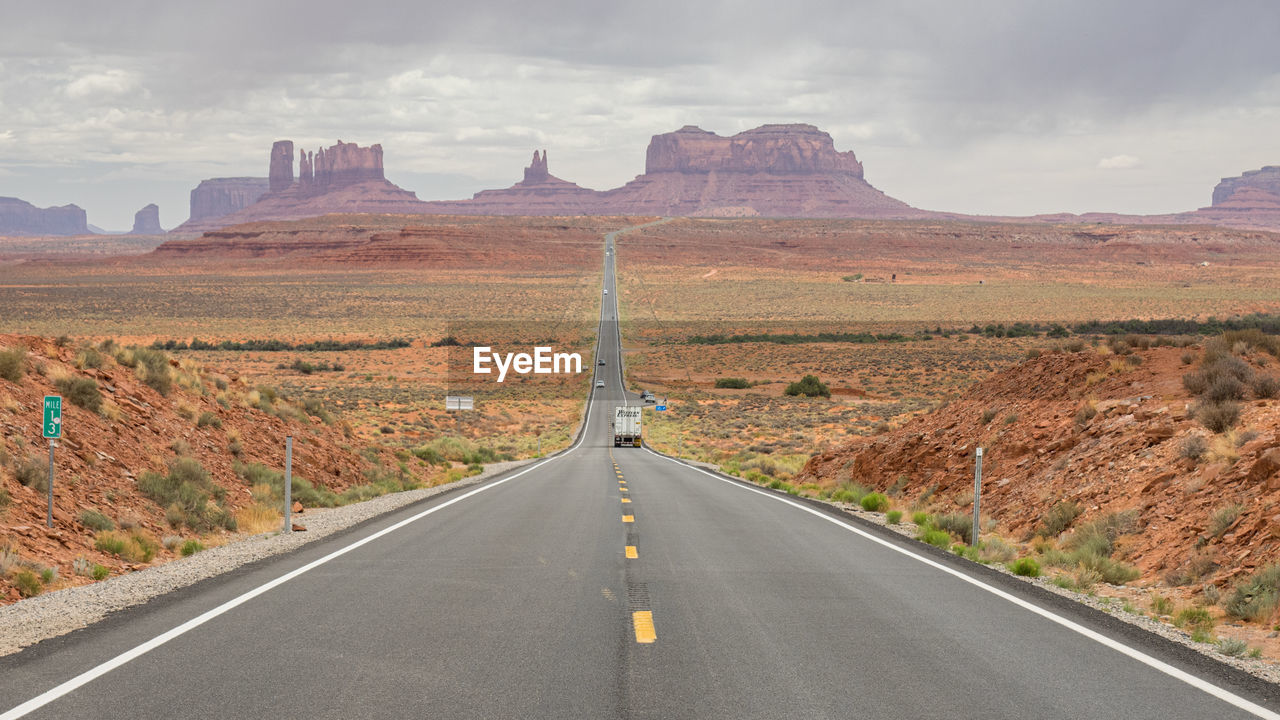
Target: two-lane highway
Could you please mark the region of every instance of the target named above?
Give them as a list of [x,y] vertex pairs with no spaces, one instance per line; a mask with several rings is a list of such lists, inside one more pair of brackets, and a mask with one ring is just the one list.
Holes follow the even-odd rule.
[[607,386],[593,392],[581,438],[571,450],[485,484],[428,500],[349,533],[118,614],[88,629],[0,660],[0,708],[15,708],[6,717],[89,718],[255,717],[640,718],[922,718],[1225,718],[1274,717],[1275,688],[1181,653],[1163,642],[1124,635],[1098,615],[1047,603],[1036,594],[963,569],[953,560],[867,530],[852,520],[634,448],[611,448],[611,411],[623,398],[612,233],[607,242],[597,373]]

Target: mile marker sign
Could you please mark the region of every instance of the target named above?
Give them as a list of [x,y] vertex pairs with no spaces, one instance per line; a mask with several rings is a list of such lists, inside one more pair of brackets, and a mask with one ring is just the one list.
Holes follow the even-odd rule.
[[62,398],[58,396],[45,396],[43,404],[43,438],[56,439],[61,438],[62,430]]

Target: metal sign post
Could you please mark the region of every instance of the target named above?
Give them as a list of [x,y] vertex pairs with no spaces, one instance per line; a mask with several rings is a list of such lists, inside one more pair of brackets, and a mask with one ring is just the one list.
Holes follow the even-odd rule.
[[980,530],[980,503],[982,476],[983,447],[978,447],[975,452],[975,473],[973,503],[973,520],[971,540],[971,546],[976,547],[978,543]]
[[61,438],[62,426],[62,398],[58,396],[44,396],[43,409],[42,431],[43,437],[49,439],[49,464],[48,487],[47,526],[53,528],[53,505],[54,483],[55,455],[56,439]]
[[292,529],[291,516],[291,507],[292,503],[291,496],[292,456],[292,450],[293,440],[292,436],[287,436],[286,441],[285,477],[284,482],[284,525],[283,532],[287,533],[291,533]]

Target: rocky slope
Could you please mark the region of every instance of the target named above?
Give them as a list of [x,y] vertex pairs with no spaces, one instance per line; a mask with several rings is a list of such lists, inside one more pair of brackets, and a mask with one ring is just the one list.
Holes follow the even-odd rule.
[[[1280,402],[1274,399],[1246,399],[1237,428],[1226,434],[1211,433],[1193,416],[1193,399],[1183,385],[1183,376],[1198,366],[1183,364],[1198,354],[1193,350],[1159,346],[1118,357],[1104,348],[1073,352],[1049,352],[979,383],[954,401],[898,428],[811,459],[795,481],[825,483],[854,482],[883,491],[901,491],[901,506],[922,505],[936,512],[969,512],[976,446],[986,447],[982,508],[997,524],[997,533],[1019,540],[1028,539],[1058,502],[1072,502],[1084,511],[1076,526],[1113,512],[1135,511],[1137,530],[1118,542],[1123,559],[1137,566],[1146,582],[1167,582],[1169,578],[1192,577],[1196,583],[1230,583],[1264,565],[1280,561]],[[1278,376],[1275,357],[1242,345],[1243,359],[1259,376]],[[1213,514],[1235,508],[1226,527],[1211,529]]]
[[[99,513],[121,532],[137,532],[155,544],[167,535],[215,546],[235,537],[220,525],[194,529],[188,524],[173,524],[173,508],[163,507],[142,493],[138,480],[148,471],[164,473],[174,462],[195,460],[209,475],[209,504],[197,510],[238,514],[255,502],[249,487],[232,468],[236,461],[282,467],[285,436],[294,435],[294,475],[337,493],[363,482],[371,460],[354,450],[341,422],[330,423],[240,381],[232,368],[209,368],[169,359],[150,367],[132,351],[63,346],[44,338],[0,334],[0,562],[0,603],[19,599],[15,574],[24,568],[55,568],[56,578],[46,589],[90,582],[90,578],[77,573],[76,562],[101,565],[113,575],[178,557],[177,548],[156,547],[152,561],[129,559],[97,548],[91,513]],[[64,395],[64,435],[57,448],[53,529],[45,526],[48,447],[40,432],[42,396]],[[95,410],[72,403],[73,384],[94,386],[102,404]],[[163,371],[172,386],[165,395],[139,377]],[[372,455],[394,467],[394,458]],[[9,360],[16,349],[21,356],[16,365]],[[138,362],[138,368],[127,367],[123,362]]]
[[0,197],[0,236],[9,235],[81,235],[90,234],[85,211],[74,204],[59,207],[39,208],[25,201],[11,197]]

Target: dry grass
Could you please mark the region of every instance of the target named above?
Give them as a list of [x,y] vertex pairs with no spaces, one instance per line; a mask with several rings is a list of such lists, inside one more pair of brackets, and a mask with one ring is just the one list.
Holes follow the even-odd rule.
[[237,528],[242,532],[252,535],[275,531],[282,529],[283,516],[279,510],[256,502],[236,512]]

